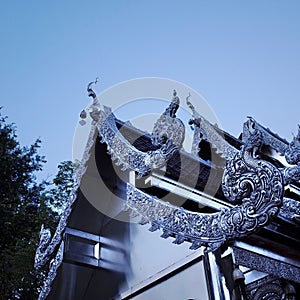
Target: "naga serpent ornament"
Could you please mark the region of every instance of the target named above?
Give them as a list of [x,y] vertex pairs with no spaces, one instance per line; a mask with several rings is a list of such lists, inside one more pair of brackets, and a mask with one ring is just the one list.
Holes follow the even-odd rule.
[[209,214],[205,213],[192,212],[163,201],[145,193],[131,185],[127,185],[127,205],[134,214],[141,215],[141,224],[151,223],[150,231],[162,229],[164,238],[171,236],[175,238],[174,243],[179,244],[185,241],[192,243],[190,249],[196,249],[201,246],[205,246],[210,250],[215,250],[226,241],[241,237],[255,232],[260,228],[268,223],[270,219],[278,213],[283,201],[283,197],[284,185],[283,176],[280,170],[272,164],[259,158],[257,154],[257,150],[262,140],[260,132],[251,127],[250,121],[248,127],[250,133],[248,141],[245,142],[240,151],[231,151],[232,148],[222,146],[230,155],[225,168],[222,181],[222,187],[225,197],[231,202],[236,205],[231,208],[223,208],[218,212]]
[[229,209],[225,208],[218,212],[211,214],[192,212],[165,202],[155,197],[151,196],[128,184],[127,189],[127,206],[134,212],[141,216],[143,224],[151,222],[150,232],[161,228],[163,231],[162,237],[166,238],[170,236],[175,237],[174,243],[179,244],[185,241],[192,243],[190,249],[196,249],[202,246],[206,246],[211,250],[215,250],[226,241],[253,233],[268,222],[272,216],[277,214],[282,203],[283,191],[283,180],[281,172],[271,164],[262,160],[253,159],[248,151],[243,150],[236,154],[232,161],[228,162],[224,173],[222,185],[224,193],[232,202],[241,204]]

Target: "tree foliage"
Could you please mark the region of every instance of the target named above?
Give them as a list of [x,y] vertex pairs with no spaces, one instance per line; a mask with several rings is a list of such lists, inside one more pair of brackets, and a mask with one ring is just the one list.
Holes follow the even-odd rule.
[[36,299],[41,285],[43,277],[46,273],[46,269],[36,272],[33,268],[35,251],[39,240],[39,232],[42,224],[50,228],[54,231],[59,217],[59,213],[66,202],[72,188],[73,182],[73,168],[71,162],[64,162],[59,165],[58,173],[52,182],[37,182],[36,176],[36,172],[41,171],[46,161],[38,152],[41,142],[39,139],[29,147],[22,147],[17,140],[16,127],[12,124],[8,124],[6,118],[2,116],[0,111],[0,299]]

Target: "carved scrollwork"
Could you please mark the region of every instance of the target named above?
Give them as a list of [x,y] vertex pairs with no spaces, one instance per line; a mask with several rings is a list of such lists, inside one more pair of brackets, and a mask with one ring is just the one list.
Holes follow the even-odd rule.
[[[127,199],[127,204],[130,209],[140,214],[143,219],[143,224],[146,221],[152,224],[150,231],[161,229],[163,230],[162,237],[166,238],[170,236],[176,237],[174,243],[179,244],[185,241],[192,243],[191,249],[196,249],[203,245],[209,247],[212,251],[219,247],[224,241],[243,236],[254,232],[259,228],[267,223],[271,217],[277,213],[282,200],[282,179],[280,171],[270,164],[266,163],[260,165],[260,167],[250,181],[253,189],[252,192],[247,191],[247,197],[243,197],[243,201],[241,205],[228,209],[224,209],[217,213],[212,214],[194,213],[162,201],[145,193],[128,184]],[[237,194],[228,190],[228,194],[235,199]],[[236,162],[241,161],[240,153],[236,158]],[[243,181],[239,181],[236,185],[243,185]],[[226,174],[226,181],[229,180],[229,174]]]
[[[229,211],[231,214],[240,220],[240,224],[234,229],[238,234],[238,236],[254,232],[269,221],[271,217],[277,214],[282,204],[283,194],[283,179],[280,170],[270,163],[257,158],[254,148],[259,145],[255,139],[250,139],[242,148],[240,152],[236,154],[233,160],[228,161],[223,175],[222,184],[223,193],[229,201],[239,205]],[[254,131],[253,133],[255,137],[260,138]],[[238,214],[234,213],[234,210],[238,210]]]
[[[219,226],[220,220],[218,214],[209,215],[201,214],[197,214],[164,202],[143,192],[129,184],[127,186],[127,206],[133,213],[137,213],[141,218],[143,224],[151,223],[150,231],[154,231],[160,229],[164,230],[162,236],[164,238],[171,236],[175,237],[174,243],[179,244],[185,241],[192,242],[191,249],[196,249],[203,245],[208,245],[213,249],[221,245],[225,240],[223,232]],[[223,216],[226,212],[222,212]]]
[[127,203],[128,207],[141,215],[143,219],[152,223],[150,230],[162,229],[164,238],[171,236],[175,237],[174,243],[178,244],[187,241],[192,243],[191,249],[195,249],[203,245],[210,247],[213,250],[219,247],[224,241],[243,236],[254,232],[269,221],[271,217],[277,214],[282,203],[283,193],[283,180],[281,172],[274,166],[270,163],[257,158],[254,149],[259,145],[256,139],[258,136],[254,130],[252,138],[243,146],[241,151],[236,153],[232,160],[228,161],[226,167],[223,177],[222,186],[224,194],[229,200],[238,205],[230,209],[224,209],[217,213],[211,214],[196,213],[177,207],[146,194],[133,187],[128,184]]
[[88,110],[92,119],[92,127],[85,152],[77,175],[77,179],[66,207],[61,217],[56,231],[52,237],[49,229],[46,229],[42,226],[40,234],[40,240],[35,257],[35,267],[38,268],[47,262],[62,239],[62,236],[67,224],[68,219],[72,206],[75,201],[81,178],[85,171],[90,150],[94,142],[94,138],[96,127],[102,139],[101,141],[107,144],[108,151],[112,158],[112,160],[116,160],[116,165],[122,165],[124,170],[128,168],[137,172],[140,177],[148,173],[153,169],[162,167],[182,145],[185,133],[185,128],[181,120],[176,118],[176,113],[179,106],[179,99],[174,91],[172,102],[155,124],[151,138],[154,145],[160,147],[156,150],[151,150],[147,152],[140,151],[130,144],[123,136],[117,128],[115,117],[109,108],[102,106],[92,88],[92,86],[98,82],[97,78],[96,81],[89,83],[87,88],[88,94],[94,100]]
[[296,165],[298,166],[284,168],[283,171],[284,180],[286,185],[290,183],[297,182],[299,182],[300,180],[300,165]]
[[115,116],[106,109],[102,110],[98,109],[96,118],[98,130],[101,137],[101,142],[105,142],[107,144],[108,152],[117,165],[122,165],[122,170],[130,169],[136,171],[139,177],[146,175],[153,169],[159,168],[165,165],[177,150],[181,148],[185,134],[185,128],[181,120],[176,118],[176,113],[179,103],[179,99],[174,91],[174,97],[170,105],[163,114],[157,121],[154,126],[153,131],[151,136],[151,140],[154,146],[159,146],[158,149],[145,152],[139,150],[130,143],[121,133],[117,128]]
[[152,150],[145,152],[139,150],[130,144],[122,135],[117,128],[115,118],[113,114],[108,115],[101,111],[99,115],[99,120],[97,124],[99,134],[102,142],[107,144],[108,152],[111,156],[112,160],[116,160],[116,165],[122,165],[122,170],[130,169],[136,171],[140,177],[149,173],[153,169],[161,167],[164,165],[177,149],[177,147],[170,142],[166,142],[162,147],[156,150]]
[[[267,145],[281,154],[285,156],[286,162],[291,165],[296,165],[294,166],[289,166],[282,169],[282,171],[284,178],[284,184],[286,185],[300,181],[300,127],[298,124],[298,134],[293,139],[290,143],[282,139],[268,129],[265,128],[253,119],[253,118],[249,117],[248,121],[244,123],[243,138],[243,142],[251,140],[251,135],[250,131],[254,130],[259,137],[260,141],[260,145]],[[258,146],[255,151],[258,152],[259,148]]]
[[[244,123],[242,136],[244,146],[245,158],[247,157],[247,153],[245,151],[250,151],[251,156],[258,158],[262,145],[266,145],[277,151],[280,154],[285,156],[287,163],[296,166],[288,166],[281,169],[285,186],[291,183],[300,183],[300,125],[298,125],[298,133],[288,145],[287,141],[281,138],[270,130],[264,127],[252,118],[248,116],[248,120]],[[224,138],[216,131],[215,127],[197,112],[192,104],[187,97],[187,104],[193,112],[193,118],[190,122],[190,124],[194,124],[194,135],[192,149],[193,154],[198,155],[199,150],[199,144],[202,139],[207,141],[215,148],[217,152],[229,162],[227,173],[231,172],[231,178],[234,177],[233,173],[237,172],[235,177],[237,179],[238,170],[245,166],[242,160],[233,160],[233,159],[239,151],[227,143]],[[223,189],[226,195],[234,203],[238,203],[250,191],[254,181],[254,177],[251,181],[251,175],[247,180],[244,175],[238,179],[240,183],[240,187],[238,190],[235,186],[231,186],[234,180],[229,180],[225,183],[227,177],[226,173],[223,180]],[[300,220],[299,213],[294,215],[289,214],[289,218]],[[286,209],[282,208],[284,210],[281,214],[287,216]],[[232,192],[232,197],[227,193],[227,189]],[[234,195],[235,199],[231,199]]]

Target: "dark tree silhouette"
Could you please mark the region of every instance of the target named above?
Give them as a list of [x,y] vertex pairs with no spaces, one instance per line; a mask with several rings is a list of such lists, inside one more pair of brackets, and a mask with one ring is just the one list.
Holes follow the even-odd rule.
[[54,231],[59,217],[59,212],[66,202],[73,185],[73,166],[71,162],[64,162],[59,165],[58,173],[52,182],[38,182],[36,178],[36,172],[41,171],[46,161],[38,152],[41,143],[39,139],[29,147],[22,147],[17,140],[15,124],[8,124],[6,117],[2,116],[0,110],[0,299],[36,299],[48,267],[36,272],[33,267],[35,251],[39,238],[39,233],[42,223]]

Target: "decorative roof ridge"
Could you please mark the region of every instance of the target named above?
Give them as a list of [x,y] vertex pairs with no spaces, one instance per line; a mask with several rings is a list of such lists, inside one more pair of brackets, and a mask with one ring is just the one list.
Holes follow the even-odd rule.
[[139,177],[146,175],[153,169],[159,168],[165,165],[175,152],[181,149],[185,133],[185,128],[181,120],[176,117],[176,113],[179,103],[179,99],[174,91],[172,102],[166,110],[155,123],[150,137],[153,146],[158,146],[157,150],[150,150],[146,152],[140,151],[127,140],[118,129],[116,123],[116,119],[113,113],[108,114],[100,105],[95,93],[91,93],[93,96],[93,102],[91,116],[96,123],[101,138],[101,142],[107,143],[108,153],[112,156],[112,160],[117,160],[116,165],[122,165],[122,170],[125,170],[129,168],[137,172]]
[[[155,197],[151,196],[129,184],[127,186],[127,205],[134,213],[138,213],[141,217],[141,224],[151,223],[150,231],[154,231],[160,229],[164,230],[162,236],[164,238],[171,236],[175,237],[173,243],[180,244],[186,241],[192,243],[190,249],[196,249],[203,245],[213,251],[221,246],[225,241],[250,234],[256,231],[270,220],[272,216],[277,214],[282,203],[283,191],[283,185],[282,176],[279,170],[271,164],[266,162],[260,161],[264,167],[256,171],[256,166],[258,160],[249,156],[248,150],[238,152],[230,164],[227,165],[223,178],[222,185],[224,193],[228,200],[238,205],[228,209],[223,209],[216,213],[208,214],[192,212],[165,202]],[[251,182],[253,185],[253,191],[248,194],[241,190],[241,187],[236,188],[236,180],[243,177],[245,175],[245,182]],[[235,170],[235,165],[239,165],[241,169],[237,173]]]
[[[82,177],[86,170],[86,164],[90,156],[90,151],[94,143],[94,136],[97,128],[103,142],[107,144],[109,154],[112,156],[112,160],[117,160],[117,164],[123,164],[123,169],[129,168],[137,172],[141,176],[148,174],[152,168],[160,168],[171,158],[176,151],[180,150],[184,136],[184,126],[181,121],[176,118],[176,112],[179,106],[179,98],[174,90],[172,102],[156,123],[152,134],[150,137],[153,143],[161,147],[157,150],[145,152],[140,151],[130,144],[120,133],[116,125],[116,120],[110,108],[103,106],[99,101],[95,93],[92,89],[92,85],[96,84],[98,80],[89,83],[87,89],[89,96],[93,98],[93,102],[89,109],[93,122],[81,163],[77,171],[77,178],[66,208],[61,217],[57,229],[52,237],[50,231],[42,226],[40,234],[40,242],[37,249],[35,259],[36,269],[47,262],[60,242],[70,214],[77,195],[77,191]],[[240,152],[232,146],[218,133],[213,125],[197,112],[187,96],[187,105],[191,108],[193,115],[193,123],[199,130],[203,130],[209,142],[215,146],[218,152],[224,155],[229,162]],[[270,138],[270,131],[265,129],[252,118],[248,118],[250,119],[245,123],[243,139],[245,149],[253,150],[253,154],[255,159],[257,145],[255,143],[273,144],[274,140]],[[299,138],[300,129],[297,136],[289,145],[285,142],[278,145],[279,149],[284,143],[284,150],[289,149],[286,154],[287,159],[295,164],[300,161]],[[300,167],[298,166],[283,169],[285,184],[300,180]],[[171,130],[171,135],[164,137],[169,128],[176,125],[180,130]],[[250,139],[254,131],[258,134],[256,141]],[[197,138],[195,130],[194,140],[199,144],[200,135]]]
[[[162,227],[164,239],[174,233],[176,237],[174,243],[179,244],[185,241],[193,242],[191,248],[195,249],[203,245],[208,246],[212,250],[216,249],[226,240],[252,233],[265,224],[278,213],[282,204],[284,186],[293,182],[300,180],[300,127],[297,137],[289,144],[285,141],[279,141],[266,129],[251,118],[244,124],[243,144],[240,151],[233,147],[217,132],[216,128],[197,112],[187,97],[187,103],[192,110],[195,127],[195,142],[203,137],[196,136],[202,129],[209,142],[215,146],[219,152],[225,156],[227,163],[224,173],[222,183],[223,192],[227,199],[237,205],[230,209],[226,209],[214,214],[201,214],[174,207],[140,191],[134,187],[128,185],[127,202],[130,209],[142,215],[142,222],[152,222],[151,232]],[[141,176],[149,173],[151,169],[160,168],[166,164],[173,156],[176,151],[180,151],[184,137],[184,126],[181,120],[175,118],[179,103],[179,99],[175,94],[170,105],[155,123],[151,138],[153,144],[159,146],[158,150],[143,152],[138,150],[121,134],[116,125],[116,118],[109,108],[103,106],[99,101],[92,87],[97,81],[88,84],[87,91],[93,102],[89,109],[92,120],[92,126],[80,165],[77,171],[77,178],[66,208],[61,217],[57,228],[52,238],[50,229],[41,228],[40,239],[35,258],[35,267],[38,268],[46,263],[53,255],[54,251],[58,249],[56,257],[60,255],[63,235],[74,203],[77,197],[77,193],[82,177],[86,171],[88,161],[90,157],[90,152],[95,142],[95,137],[97,129],[102,141],[107,144],[108,152],[113,160],[117,160],[117,164],[122,164],[124,169],[129,168],[135,171]],[[275,142],[275,149],[285,154],[287,160],[296,165],[280,170],[272,164],[261,159],[257,154],[257,149],[263,144],[274,146]],[[148,202],[152,204],[145,207]]]
[[282,155],[284,155],[287,149],[289,144],[286,140],[282,138],[277,134],[273,132],[268,128],[266,128],[259,123],[253,118],[248,116],[248,120],[244,123],[243,128],[242,138],[243,142],[244,142],[249,139],[249,134],[250,136],[249,130],[253,129],[257,130],[260,134],[262,139],[262,144],[265,145],[269,146],[273,149],[280,153]]
[[34,266],[37,269],[44,265],[51,257],[58,245],[61,243],[63,236],[73,205],[76,200],[79,187],[83,176],[85,172],[87,167],[87,163],[90,157],[90,151],[94,144],[95,140],[96,127],[94,123],[92,125],[87,142],[83,156],[79,166],[76,172],[76,180],[70,195],[65,209],[61,215],[58,225],[55,232],[52,237],[50,228],[44,228],[44,225],[42,225],[40,233],[40,240],[36,252]]
[[[73,205],[76,200],[79,187],[83,176],[86,171],[87,167],[87,163],[90,157],[90,152],[95,142],[95,136],[97,127],[96,124],[97,122],[93,119],[91,126],[91,128],[80,164],[76,170],[75,178],[75,182],[66,205],[65,209],[61,215],[58,225],[55,232],[52,237],[51,232],[49,228],[44,228],[43,224],[40,231],[40,240],[36,251],[34,265],[35,268],[38,269],[46,263],[52,256],[54,252],[63,239],[63,234],[65,230],[68,220],[72,210]],[[96,78],[96,81],[88,83],[87,90],[89,96],[93,98],[93,102],[89,109],[91,114],[92,118],[97,115],[100,104],[95,93],[91,87],[98,82],[98,78]],[[81,113],[81,117],[85,118],[87,113],[83,110]],[[107,113],[111,110],[106,107],[101,108]]]
[[199,145],[201,140],[205,140],[209,142],[219,155],[227,160],[231,159],[235,156],[238,151],[236,148],[226,141],[223,135],[224,131],[220,132],[220,129],[216,130],[216,126],[212,124],[203,116],[198,113],[193,104],[189,101],[190,95],[186,98],[186,102],[189,108],[191,109],[193,118],[189,122],[190,125],[194,125],[194,134],[192,147],[192,151],[191,151],[194,155],[198,156],[199,149]]
[[39,295],[38,300],[44,300],[49,294],[51,290],[51,285],[55,278],[56,278],[58,270],[63,260],[64,244],[63,242],[62,242],[59,247],[56,255],[50,263],[49,271],[43,285]]
[[275,138],[286,144],[290,143],[284,138],[283,138],[278,134],[274,132],[269,128],[262,125],[252,117],[251,116],[247,116],[247,118],[252,120],[253,121],[258,125],[260,125],[258,126],[266,131]]
[[[115,117],[110,108],[101,104],[92,88],[98,82],[98,78],[94,81],[89,83],[87,87],[88,96],[92,97],[93,101],[88,110],[92,119],[91,129],[89,135],[82,159],[76,172],[76,180],[65,209],[60,218],[56,231],[52,236],[50,229],[46,228],[42,225],[40,233],[40,240],[36,251],[34,267],[38,269],[50,259],[55,250],[62,240],[64,231],[65,230],[72,207],[76,199],[82,177],[86,171],[88,161],[90,157],[90,151],[94,144],[96,131],[97,130],[102,139],[101,141],[107,144],[109,154],[111,155],[113,160],[117,158],[117,164],[123,164],[123,169],[130,168],[138,172],[140,176],[147,174],[153,168],[158,168],[164,165],[166,162],[182,144],[184,137],[184,127],[181,121],[178,124],[183,127],[179,130],[172,132],[171,138],[171,142],[175,142],[175,145],[169,142],[161,145],[159,140],[160,134],[155,132],[163,132],[159,119],[154,126],[154,133],[152,133],[151,139],[157,138],[157,144],[162,146],[159,150],[144,152],[140,151],[133,147],[120,133],[117,128]],[[176,113],[179,103],[179,99],[174,91],[172,102],[163,114],[163,118],[170,118],[176,122]],[[136,167],[132,159],[129,160],[129,155],[136,156],[137,161],[142,160]],[[128,153],[124,153],[126,148]],[[81,116],[85,114],[82,111]],[[175,126],[172,122],[171,126]]]

